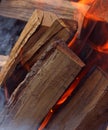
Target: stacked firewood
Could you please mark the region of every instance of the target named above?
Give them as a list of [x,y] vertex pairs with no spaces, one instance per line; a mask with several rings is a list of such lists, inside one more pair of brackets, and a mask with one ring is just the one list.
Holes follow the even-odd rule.
[[[107,75],[103,70],[96,66],[98,58],[92,56],[97,56],[97,54],[94,50],[90,48],[90,52],[92,50],[93,54],[89,57],[85,56],[86,48],[84,43],[83,52],[79,51],[80,53],[73,50],[80,50],[81,45],[77,40],[76,45],[79,45],[73,47],[73,43],[76,39],[76,34],[78,37],[81,29],[82,23],[77,22],[75,17],[71,18],[64,17],[59,17],[55,14],[50,12],[39,10],[35,10],[25,27],[11,52],[9,57],[6,63],[3,67],[1,71],[0,78],[0,82],[5,94],[6,99],[5,104],[6,104],[0,114],[0,129],[11,130],[17,129],[22,130],[33,130],[37,129],[40,130],[44,129],[51,130],[87,130],[96,129],[100,124],[105,122],[108,118],[108,107],[107,103],[108,93],[108,79]],[[82,59],[83,53],[84,55]],[[79,42],[82,43],[83,41]]]

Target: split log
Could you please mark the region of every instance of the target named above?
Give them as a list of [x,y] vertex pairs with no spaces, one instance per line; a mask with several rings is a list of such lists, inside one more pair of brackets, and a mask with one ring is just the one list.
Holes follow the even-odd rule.
[[26,21],[28,21],[28,20],[32,14],[35,9],[41,9],[47,11],[45,10],[53,12],[62,17],[71,19],[74,14],[74,18],[75,17],[74,13],[78,15],[78,11],[80,14],[81,12],[79,11],[81,7],[83,10],[82,14],[83,13],[86,13],[89,7],[89,6],[83,4],[79,4],[78,6],[78,4],[74,2],[64,1],[60,1],[54,0],[56,1],[51,1],[43,0],[45,1],[33,0],[11,0],[7,1],[2,1],[0,4],[0,15],[8,17],[11,17]]
[[[0,76],[0,81],[1,85],[5,86],[4,83],[5,83],[5,79],[7,79],[7,75],[9,78],[11,74],[12,76],[13,70],[15,70],[16,65],[18,61],[17,59],[18,59],[17,57],[20,53],[21,49],[23,48],[26,43],[26,42],[31,36],[39,26],[41,24],[43,17],[43,12],[41,11],[36,11],[31,18],[30,23],[27,24],[20,37],[14,47],[9,57],[6,65],[2,68]],[[20,56],[19,58],[21,59]]]
[[[108,23],[108,12],[107,8],[108,2],[107,0],[96,0],[92,1],[95,2],[89,6],[87,5],[75,2],[66,1],[62,0],[58,1],[56,0],[51,1],[46,0],[42,1],[36,0],[10,0],[8,1],[2,1],[0,4],[0,15],[4,16],[18,19],[26,21],[30,18],[32,14],[35,9],[40,9],[49,11],[53,12],[59,16],[61,18],[75,19],[75,20],[79,21],[79,25],[81,24],[82,26],[82,22],[84,18],[84,17],[88,10],[89,10],[88,16],[92,19],[99,20],[107,21]],[[90,7],[90,11],[89,9]],[[85,4],[85,1],[84,2]]]
[[0,15],[7,17],[15,18],[18,19],[26,21],[30,20],[28,19],[33,15],[31,14],[35,11],[35,7],[34,9],[33,4],[31,4],[30,0],[10,0],[6,1],[8,0],[4,1],[2,0],[0,3]]
[[[21,130],[28,130],[33,129],[33,130],[37,128],[39,124],[52,106],[56,103],[59,98],[67,88],[69,85],[74,79],[84,65],[84,64],[69,48],[68,49],[66,44],[62,44],[60,41],[60,44],[53,44],[48,46],[46,53],[41,59],[37,61],[28,74],[25,79],[17,88],[10,99],[10,105],[5,108],[3,112],[0,116],[0,128],[5,128],[5,130],[9,129],[14,130],[12,129],[17,128]],[[54,50],[49,53],[49,51],[52,47],[55,47],[52,49]],[[18,99],[16,98],[18,95]],[[44,64],[41,63],[44,62]],[[7,115],[8,112],[8,117]]]
[[105,73],[101,70],[97,68],[87,79],[81,86],[79,90],[77,92],[63,109],[57,113],[50,123],[49,121],[49,126],[45,129],[48,130],[97,130],[100,125],[100,124],[105,123],[108,119],[108,97],[108,78]]
[[[1,72],[0,78],[0,82],[2,86],[6,86],[8,88],[9,94],[10,95],[18,85],[24,78],[34,63],[39,59],[40,59],[43,53],[50,44],[51,42],[58,41],[62,39],[65,43],[66,42],[71,38],[72,38],[77,30],[77,23],[76,21],[68,20],[60,20],[53,14],[48,12],[40,11],[35,11],[22,33],[14,47],[6,64],[3,68]],[[48,23],[47,21],[48,19]]]
[[45,0],[44,1],[34,0],[10,0],[8,1],[2,1],[0,5],[0,15],[4,16],[18,19],[26,21],[28,21],[28,20],[32,14],[35,9],[40,9],[46,11],[52,12],[56,14],[59,18],[71,19],[71,20],[73,19],[77,21],[78,23],[79,28],[79,32],[80,32],[82,25],[84,17],[89,8],[89,6],[87,5],[83,5],[85,4],[78,3],[67,1],[61,1],[61,2],[57,0],[53,1],[49,1]]

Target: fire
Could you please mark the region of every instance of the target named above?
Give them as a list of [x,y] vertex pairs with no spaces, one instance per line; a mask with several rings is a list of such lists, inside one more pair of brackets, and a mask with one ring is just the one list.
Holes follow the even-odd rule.
[[38,129],[39,130],[43,130],[49,122],[52,117],[55,113],[67,100],[72,94],[75,89],[79,84],[81,81],[90,70],[91,70],[92,66],[94,66],[98,59],[96,55],[95,58],[92,60],[91,56],[89,60],[91,62],[87,64],[85,68],[83,68],[83,69],[75,79],[69,87],[60,98],[52,108],[51,108],[46,116]]
[[93,43],[93,48],[97,51],[103,53],[108,54],[108,41],[102,45],[95,46]]
[[[108,54],[108,41],[106,41],[106,43],[102,45],[95,46],[95,45],[92,46],[94,50],[99,51],[98,52],[93,51],[95,52],[94,53],[94,54],[93,56],[92,54],[88,60],[89,61],[86,66],[79,74],[72,83],[69,87],[60,98],[52,108],[51,108],[46,116],[40,125],[41,126],[37,129],[39,130],[43,130],[47,125],[54,114],[67,100],[72,94],[73,92],[79,84],[84,78],[87,73],[91,70],[93,66],[98,65],[98,61],[99,62],[101,61],[103,57],[98,54],[100,53],[97,53],[99,52]],[[94,7],[95,0],[79,0],[79,1],[75,3],[76,2],[72,2],[71,4],[75,4],[75,7],[77,7],[80,13],[81,11],[82,15],[82,16],[86,18],[87,20],[85,24],[83,26],[85,29],[87,26],[89,18],[90,19],[94,21],[105,21],[104,17],[99,17],[101,16],[93,12],[95,10]],[[70,42],[68,45],[69,48],[71,48],[74,44],[78,37],[78,33],[76,33],[74,37]],[[88,6],[84,6],[86,7],[84,8],[85,7],[81,5],[84,4],[90,5],[91,9],[90,11],[86,12],[87,10],[85,8]],[[80,21],[79,15],[78,17],[79,21],[77,22],[81,22]],[[103,6],[101,5],[103,4],[99,5],[99,7]],[[89,37],[88,35],[87,39]],[[80,48],[79,49],[80,51]]]
[[75,42],[78,36],[78,33],[76,33],[74,37],[75,38],[71,38],[73,39],[69,42],[68,47],[71,48]]
[[93,0],[79,0],[80,3],[87,4],[91,4],[95,1]]
[[[99,5],[97,6],[100,7],[102,12],[102,14],[101,13],[101,12],[97,12],[96,8],[95,10],[96,7],[95,6],[97,1],[95,0],[79,0],[76,5],[76,7],[78,7],[79,12],[81,12],[83,16],[84,17],[88,19],[91,19],[95,21],[105,21],[108,19],[104,16],[106,16],[107,13],[105,13],[105,15],[102,15],[105,11],[103,10],[105,10],[103,6],[104,6],[104,0],[102,1],[100,0],[100,3],[98,0]],[[85,13],[85,9],[87,8],[87,4],[89,8],[87,12],[87,9]],[[72,4],[74,4],[73,1]],[[84,5],[86,6],[81,6]]]
[[48,123],[54,113],[55,112],[51,109],[48,113],[46,117],[39,128],[37,129],[39,130],[43,130]]

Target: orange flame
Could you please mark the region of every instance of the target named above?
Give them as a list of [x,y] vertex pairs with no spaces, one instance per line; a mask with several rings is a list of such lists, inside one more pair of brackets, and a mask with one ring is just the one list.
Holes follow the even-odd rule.
[[52,116],[54,112],[52,109],[48,112],[48,113],[46,117],[39,128],[37,129],[39,130],[43,130],[48,123]]
[[103,53],[108,54],[108,40],[105,44],[96,46],[93,44],[93,48],[99,52]]
[[[82,16],[88,18],[86,19],[90,19],[96,21],[105,21],[106,17],[105,19],[103,15],[102,17],[100,13],[95,13],[96,11],[95,6],[97,1],[95,0],[79,0],[79,2],[77,2],[81,4],[77,4],[76,3],[76,8],[78,5],[78,9],[80,13],[81,11]],[[102,8],[104,4],[104,2],[100,3],[102,2],[99,2],[99,7],[101,7]],[[87,5],[91,5],[87,7],[89,7],[88,11],[86,10],[87,6]],[[102,9],[102,14],[104,11],[103,10],[105,9]],[[85,6],[82,6],[82,3],[84,5],[85,3]],[[72,3],[73,5],[73,2]]]
[[98,46],[98,51],[105,53],[107,53],[108,55],[108,41],[102,46]]
[[87,4],[91,4],[95,1],[93,0],[79,0],[80,3]]
[[75,42],[78,36],[78,33],[75,34],[75,35],[69,43],[68,46],[70,49]]

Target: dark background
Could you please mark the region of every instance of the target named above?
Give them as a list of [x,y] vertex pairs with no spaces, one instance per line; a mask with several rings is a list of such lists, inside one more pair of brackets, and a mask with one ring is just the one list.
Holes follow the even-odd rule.
[[18,38],[24,27],[26,23],[26,22],[14,19],[8,18],[7,18],[0,16],[0,55],[9,55],[9,54],[11,50]]

